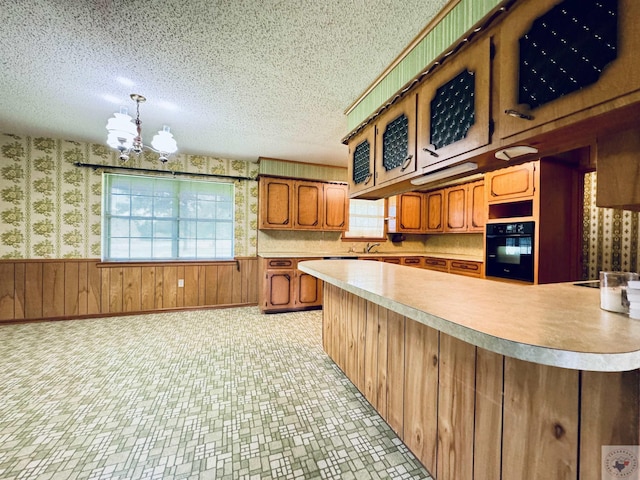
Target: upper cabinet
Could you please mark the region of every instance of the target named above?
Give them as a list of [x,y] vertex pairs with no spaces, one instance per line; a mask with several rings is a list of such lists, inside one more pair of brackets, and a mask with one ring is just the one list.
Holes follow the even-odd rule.
[[491,47],[489,38],[485,38],[469,46],[447,62],[431,76],[426,79],[418,91],[417,149],[418,160],[418,169],[431,166],[489,144],[490,138],[490,95]]
[[505,138],[563,118],[640,89],[640,64],[637,60],[637,54],[640,49],[640,33],[637,21],[640,16],[640,2],[632,0],[538,0],[517,3],[499,28],[495,63],[499,66],[499,81],[497,86],[499,109],[496,121],[500,138]]
[[259,185],[259,229],[300,230],[342,231],[348,229],[348,196],[347,185],[341,184],[267,177],[261,177]]
[[487,217],[484,190],[484,181],[477,181],[443,189],[444,203],[444,233],[458,233],[483,232]]
[[487,190],[487,199],[488,203],[509,201],[527,198],[532,198],[535,192],[535,174],[536,162],[527,163],[490,172],[485,175],[485,182]]
[[391,197],[388,200],[388,212],[389,216],[388,227],[388,233],[426,233],[426,220],[427,216],[425,210],[426,205],[425,198],[425,194],[418,192],[411,192]]
[[384,112],[376,123],[376,155],[375,159],[376,175],[376,186],[416,172],[416,95],[408,95]]
[[293,191],[293,181],[289,179],[262,177],[259,183],[259,229],[292,229],[293,225],[292,209]]
[[349,195],[353,195],[391,182],[408,176],[416,172],[416,94],[410,94],[405,97],[382,113],[376,121],[366,127],[358,134],[349,140]]
[[374,165],[376,130],[375,125],[371,124],[365,128],[362,132],[352,138],[349,143],[349,188],[351,195],[373,187],[375,184],[375,163]]

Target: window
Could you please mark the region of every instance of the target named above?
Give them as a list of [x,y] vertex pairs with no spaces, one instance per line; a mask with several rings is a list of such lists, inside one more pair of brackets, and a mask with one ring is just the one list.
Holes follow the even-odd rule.
[[344,233],[343,238],[353,239],[360,238],[384,238],[385,199],[374,200],[350,199],[349,220],[349,230]]
[[104,261],[138,260],[221,259],[234,258],[234,184],[131,175],[105,174],[103,187],[102,246],[102,257]]

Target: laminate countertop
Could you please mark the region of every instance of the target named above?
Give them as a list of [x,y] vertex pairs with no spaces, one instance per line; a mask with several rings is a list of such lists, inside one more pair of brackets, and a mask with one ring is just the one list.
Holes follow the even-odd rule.
[[599,289],[576,286],[571,283],[536,285],[520,284],[468,277],[380,262],[363,262],[355,260],[311,260],[298,263],[299,269],[328,283],[464,341],[496,353],[536,363],[564,368],[597,371],[626,371],[640,368],[640,320],[634,320],[623,314],[600,310]]
[[258,256],[262,258],[316,258],[320,259],[329,257],[335,259],[339,258],[354,257],[362,258],[373,257],[377,258],[392,257],[426,257],[447,259],[454,260],[463,260],[481,262],[485,261],[481,255],[474,255],[453,253],[431,252],[410,252],[404,251],[402,252],[374,252],[370,253],[356,252],[339,253],[331,252],[322,253],[298,252],[267,252],[259,253]]

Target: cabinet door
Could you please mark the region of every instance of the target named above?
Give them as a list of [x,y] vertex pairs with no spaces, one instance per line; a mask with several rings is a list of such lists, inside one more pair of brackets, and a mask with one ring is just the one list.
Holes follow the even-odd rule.
[[425,209],[427,217],[426,220],[426,233],[438,233],[443,232],[444,228],[443,216],[444,196],[444,189],[426,193],[425,205]]
[[487,215],[487,207],[485,197],[484,181],[480,181],[468,184],[467,225],[467,230],[471,232],[483,232],[486,223]]
[[343,184],[324,184],[324,208],[323,229],[331,231],[343,231],[348,229],[348,223],[349,203],[347,186]]
[[466,212],[467,198],[467,186],[465,185],[458,186],[445,189],[445,215],[444,232],[463,232],[467,230],[467,216]]
[[277,310],[290,308],[294,306],[293,287],[294,270],[272,270],[266,272],[265,293],[265,303],[262,310]]
[[298,270],[295,274],[295,288],[294,286],[295,304],[296,307],[306,307],[322,305],[322,281],[313,276]]
[[640,64],[637,60],[637,53],[640,49],[640,36],[636,22],[640,15],[640,3],[636,0],[623,0],[602,2],[597,0],[539,0],[519,2],[499,27],[496,62],[500,67],[496,89],[499,99],[499,116],[496,121],[500,138],[506,138],[550,122],[569,124],[568,116],[640,89]]
[[490,97],[490,38],[485,38],[471,45],[449,60],[424,82],[418,92],[417,146],[418,169],[439,163],[488,144],[490,137],[489,125]]
[[480,262],[467,261],[457,260],[450,260],[450,267],[449,272],[451,273],[469,276],[478,277],[482,277],[482,263]]
[[388,230],[391,234],[400,232],[407,233],[424,233],[426,216],[425,211],[425,199],[424,194],[417,192],[410,192],[393,197],[389,202],[389,217],[393,216],[395,211],[395,222],[390,220]]
[[292,213],[293,181],[285,179],[262,177],[259,183],[259,200],[260,204],[259,217],[259,224],[261,229],[293,229]]
[[295,189],[294,194],[294,229],[315,229],[319,230],[322,228],[323,208],[323,183],[313,182],[296,181],[294,184]]
[[409,94],[398,103],[387,110],[376,123],[376,152],[375,156],[376,172],[376,185],[380,185],[406,176],[416,171],[416,94]]
[[350,159],[349,162],[349,190],[351,194],[357,193],[375,186],[375,173],[374,166],[376,131],[373,124],[366,127],[363,131],[356,135],[348,142]]
[[485,182],[488,192],[487,199],[488,203],[499,202],[516,199],[532,198],[535,191],[535,170],[536,162],[530,162],[524,164],[489,172],[485,176]]

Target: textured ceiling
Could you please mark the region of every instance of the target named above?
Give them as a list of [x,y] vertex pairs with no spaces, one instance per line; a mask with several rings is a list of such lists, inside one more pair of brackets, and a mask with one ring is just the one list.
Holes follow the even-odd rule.
[[148,99],[140,108],[145,143],[165,124],[170,125],[181,152],[255,161],[260,156],[346,166],[347,148],[339,142],[348,132],[344,112],[446,4],[448,0],[331,0],[311,1],[281,0],[84,0],[0,0],[0,132],[51,136],[98,143],[106,141],[106,120],[123,104],[135,111],[129,93],[141,93]]

